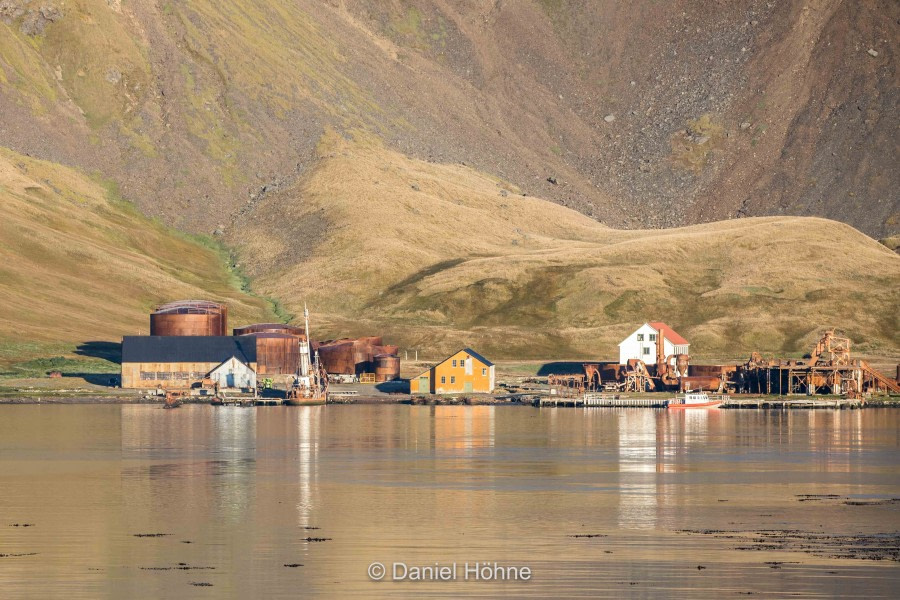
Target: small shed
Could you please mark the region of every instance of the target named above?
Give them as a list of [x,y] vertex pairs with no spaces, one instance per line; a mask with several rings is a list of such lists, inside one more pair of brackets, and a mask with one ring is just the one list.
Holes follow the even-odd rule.
[[208,377],[218,384],[220,388],[256,388],[256,373],[252,368],[234,356],[223,362],[209,373]]

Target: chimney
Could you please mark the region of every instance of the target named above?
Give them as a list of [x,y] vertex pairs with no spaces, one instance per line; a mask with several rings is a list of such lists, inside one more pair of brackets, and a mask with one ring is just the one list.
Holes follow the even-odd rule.
[[665,373],[664,334],[661,327],[658,331],[656,340],[657,344],[657,358],[656,362],[657,366],[657,377],[661,376]]

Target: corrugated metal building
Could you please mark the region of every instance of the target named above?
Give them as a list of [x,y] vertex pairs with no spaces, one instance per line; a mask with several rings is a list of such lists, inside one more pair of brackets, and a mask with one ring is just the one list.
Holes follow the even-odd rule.
[[255,336],[125,336],[122,345],[122,388],[186,388],[208,376],[211,372],[233,357],[255,373],[257,369],[257,341]]

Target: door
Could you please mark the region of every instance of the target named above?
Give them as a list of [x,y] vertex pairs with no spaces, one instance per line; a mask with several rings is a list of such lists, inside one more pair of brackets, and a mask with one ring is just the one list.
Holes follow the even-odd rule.
[[468,381],[464,383],[464,392],[473,392],[473,383],[470,381]]
[[418,392],[421,393],[426,393],[430,392],[429,385],[429,377],[419,377]]

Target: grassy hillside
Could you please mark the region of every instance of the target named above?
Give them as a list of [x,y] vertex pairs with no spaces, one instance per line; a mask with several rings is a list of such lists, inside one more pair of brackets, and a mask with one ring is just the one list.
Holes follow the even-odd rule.
[[361,133],[353,142],[331,132],[319,144],[320,165],[295,188],[265,198],[232,241],[239,246],[244,265],[259,288],[284,300],[294,312],[308,299],[327,334],[385,332],[406,347],[418,347],[437,354],[468,343],[499,357],[615,356],[617,341],[645,320],[663,319],[691,339],[695,355],[743,355],[754,349],[778,353],[805,351],[824,327],[840,327],[865,350],[896,353],[900,336],[900,256],[847,225],[822,219],[786,217],[752,218],[667,230],[622,231],[608,228],[576,212],[539,199],[522,196],[516,188],[461,165],[442,165],[409,159]]
[[120,199],[112,186],[72,169],[31,158],[0,148],[0,370],[36,357],[56,356],[103,355],[124,334],[148,333],[150,308],[161,301],[182,298],[207,298],[227,301],[234,323],[272,317],[266,302],[241,291],[239,279],[228,269],[225,254],[210,241],[188,237],[141,215],[131,204]]

